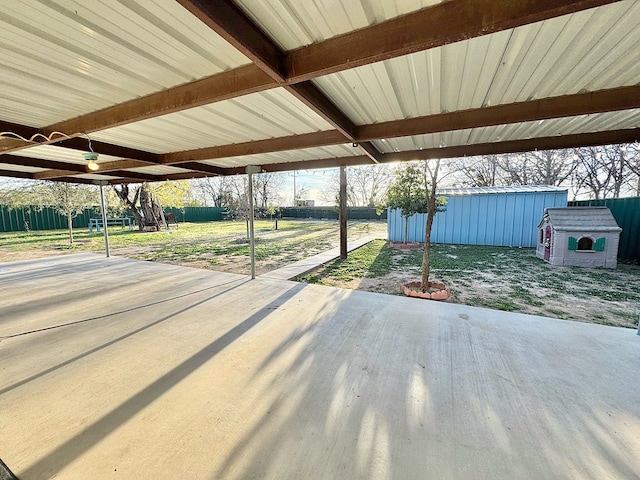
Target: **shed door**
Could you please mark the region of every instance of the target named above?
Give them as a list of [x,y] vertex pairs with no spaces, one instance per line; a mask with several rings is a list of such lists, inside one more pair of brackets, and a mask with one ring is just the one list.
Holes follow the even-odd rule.
[[552,231],[551,227],[547,224],[545,232],[544,251],[544,260],[549,262],[550,256],[552,235]]

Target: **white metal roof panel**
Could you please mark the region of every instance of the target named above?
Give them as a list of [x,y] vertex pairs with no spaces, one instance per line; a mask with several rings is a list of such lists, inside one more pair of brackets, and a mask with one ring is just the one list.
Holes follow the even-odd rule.
[[[0,163],[0,170],[6,170],[10,171],[23,172],[32,173],[44,171],[44,169],[35,167],[31,167],[19,165]],[[0,159],[1,161],[1,156]]]
[[190,172],[190,170],[182,168],[172,166],[164,165],[153,165],[151,166],[142,167],[136,168],[128,169],[128,171],[141,173],[155,175],[167,175]]
[[453,131],[423,135],[386,139],[373,142],[379,150],[385,153],[453,146],[515,140],[542,137],[584,133],[621,129],[636,128],[640,127],[640,108],[622,111],[544,120]]
[[636,85],[640,76],[640,62],[638,46],[640,42],[640,1],[627,0],[621,2],[448,45],[318,78],[313,81],[356,123],[361,125],[528,100],[621,86]]
[[283,50],[291,50],[374,24],[442,2],[442,0],[319,0],[295,2],[276,0],[237,0],[238,4],[244,12],[266,32]]
[[292,150],[255,155],[250,155],[234,157],[203,161],[202,163],[208,164],[213,166],[228,167],[240,167],[253,164],[262,165],[277,163],[282,163],[295,162],[314,159],[335,158],[362,155],[362,151],[349,145],[345,144],[296,150]]
[[105,174],[100,175],[98,174],[87,173],[87,174],[74,175],[73,178],[95,181],[97,182],[102,181],[117,180],[122,178],[122,177]]
[[256,93],[233,99],[187,110],[93,133],[90,137],[106,142],[159,153],[187,150],[215,145],[235,143],[328,130],[333,128],[330,124],[284,89],[274,89],[264,92]]
[[40,127],[225,70],[249,63],[248,59],[176,2],[159,0],[93,2],[32,0],[0,0],[0,46],[2,50],[3,76],[0,80],[0,119]]

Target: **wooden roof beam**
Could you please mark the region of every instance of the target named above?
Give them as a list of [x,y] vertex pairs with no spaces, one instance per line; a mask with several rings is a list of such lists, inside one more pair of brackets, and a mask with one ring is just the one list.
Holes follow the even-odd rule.
[[[385,138],[391,138],[481,127],[487,125],[497,125],[539,120],[586,114],[602,113],[607,111],[640,108],[640,85],[598,91],[509,104],[427,116],[368,125],[358,126],[357,143]],[[344,136],[335,130],[268,139],[251,142],[218,146],[161,155],[162,164],[177,164],[183,162],[223,158],[340,144],[344,144]]]
[[[527,152],[537,150],[547,150],[626,143],[640,142],[640,128],[609,131],[536,138],[520,140],[464,145],[383,154],[381,163],[405,162],[415,160],[426,160],[440,158],[453,158],[483,155]],[[269,172],[288,171],[300,169],[317,169],[368,164],[370,159],[366,156],[328,158],[296,162],[286,162],[261,165],[262,170]],[[229,169],[229,174],[240,174],[244,171],[243,167]]]
[[453,158],[471,156],[529,152],[537,150],[550,150],[627,143],[640,142],[640,128],[607,131],[566,135],[477,144],[462,145],[385,154],[385,162],[420,160],[443,158]]
[[508,1],[480,0],[450,0],[377,24],[288,52],[286,62],[287,82],[295,83],[353,68],[485,35],[615,2],[620,0],[567,0],[563,1],[545,0]]
[[541,99],[453,112],[379,123],[358,127],[358,137],[362,140],[370,140],[401,137],[492,126],[550,119],[640,108],[640,85],[639,85]]
[[75,164],[58,161],[53,161],[44,159],[6,154],[1,156],[0,157],[0,163],[48,169],[64,170],[68,172],[85,173],[90,173],[86,166],[81,164]]
[[284,67],[285,54],[273,40],[256,25],[232,2],[228,0],[217,0],[213,2],[202,0],[177,0],[183,7],[250,59],[263,71],[280,84],[285,80]]
[[[202,0],[176,0],[184,7],[250,59],[261,69],[278,83],[283,84],[287,79],[283,71],[283,64],[286,54],[281,48],[234,4],[228,0],[219,0],[213,3]],[[308,81],[284,86],[292,94],[343,134],[348,142],[353,142],[355,138],[356,125],[312,83]],[[369,143],[363,146],[365,153],[377,162],[381,155],[374,145]]]
[[175,152],[161,155],[161,163],[166,164],[174,164],[202,160],[210,160],[223,158],[274,152],[323,146],[341,144],[345,143],[345,138],[341,133],[335,130],[329,130],[304,134],[287,136],[247,142]]
[[33,179],[35,178],[33,172],[24,172],[8,170],[0,169],[0,177],[10,177],[14,178]]

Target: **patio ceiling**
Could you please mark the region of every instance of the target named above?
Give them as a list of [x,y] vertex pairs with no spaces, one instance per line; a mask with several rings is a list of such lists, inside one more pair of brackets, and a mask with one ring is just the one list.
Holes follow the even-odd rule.
[[[260,165],[265,172],[521,151],[640,141],[640,2],[633,0],[530,0],[526,2],[479,0],[319,0],[311,3],[262,0],[95,2],[32,0],[17,2],[0,0],[0,43],[4,55],[0,68],[0,129],[33,141],[5,135],[0,140],[0,176],[91,183],[113,183],[150,181],[243,173],[247,165]],[[100,154],[98,171],[88,171],[81,154],[91,149]]]

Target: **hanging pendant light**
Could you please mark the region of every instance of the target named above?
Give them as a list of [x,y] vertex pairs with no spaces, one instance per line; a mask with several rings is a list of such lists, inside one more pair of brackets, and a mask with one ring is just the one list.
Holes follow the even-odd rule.
[[84,159],[87,163],[87,168],[92,171],[96,171],[99,169],[99,165],[96,161],[98,158],[98,154],[94,152],[89,152],[91,153],[84,153],[82,154]]

